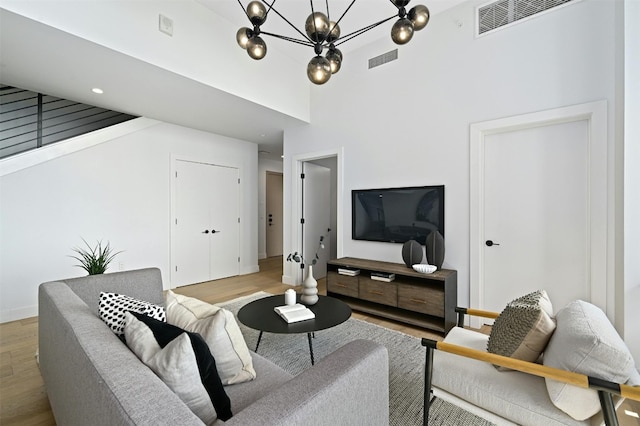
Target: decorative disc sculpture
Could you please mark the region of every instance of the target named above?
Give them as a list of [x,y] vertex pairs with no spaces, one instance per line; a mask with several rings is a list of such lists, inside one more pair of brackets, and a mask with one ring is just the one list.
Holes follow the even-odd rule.
[[402,256],[403,260],[407,267],[411,268],[413,265],[421,263],[423,258],[423,252],[422,247],[416,240],[410,240],[403,244],[402,251]]

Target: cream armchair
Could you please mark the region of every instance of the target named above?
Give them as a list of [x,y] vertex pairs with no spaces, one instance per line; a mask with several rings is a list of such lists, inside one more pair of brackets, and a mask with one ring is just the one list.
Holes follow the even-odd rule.
[[[424,400],[424,424],[428,425],[429,406],[432,398],[439,397],[499,425],[591,425],[595,424],[618,425],[615,406],[626,398],[640,401],[640,379],[631,358],[631,369],[628,368],[630,354],[621,340],[602,311],[586,302],[577,301],[557,314],[557,328],[547,346],[549,357],[564,356],[580,365],[571,371],[557,368],[542,364],[520,360],[486,352],[489,335],[463,328],[465,314],[495,319],[499,313],[457,307],[459,327],[454,327],[442,342],[424,338],[421,343],[426,349]],[[599,378],[597,374],[581,374],[584,368],[588,371],[603,362],[607,364],[603,370],[611,368],[621,374],[623,384]],[[565,385],[559,393],[554,393],[552,398],[548,389],[554,390]],[[499,371],[495,366],[507,367],[510,371]],[[610,328],[616,336],[606,336]]]

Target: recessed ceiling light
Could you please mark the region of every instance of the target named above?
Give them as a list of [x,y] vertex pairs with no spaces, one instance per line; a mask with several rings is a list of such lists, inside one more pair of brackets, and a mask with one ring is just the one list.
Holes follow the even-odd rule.
[[92,89],[92,92],[98,94],[102,94],[104,93],[102,89],[96,87]]

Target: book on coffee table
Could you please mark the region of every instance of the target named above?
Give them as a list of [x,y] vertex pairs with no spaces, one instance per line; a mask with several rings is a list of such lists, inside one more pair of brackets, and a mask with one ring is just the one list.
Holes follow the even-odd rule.
[[274,308],[274,311],[288,323],[292,323],[306,320],[315,318],[315,314],[309,309],[305,306],[301,304],[290,305],[278,306]]

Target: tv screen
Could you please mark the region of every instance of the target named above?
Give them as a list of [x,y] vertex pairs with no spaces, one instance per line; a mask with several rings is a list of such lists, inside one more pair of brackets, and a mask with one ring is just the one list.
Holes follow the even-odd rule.
[[444,236],[444,185],[433,186],[375,189],[352,190],[352,239],[357,240],[403,243],[412,239],[424,245],[427,237],[432,231],[437,230]]

